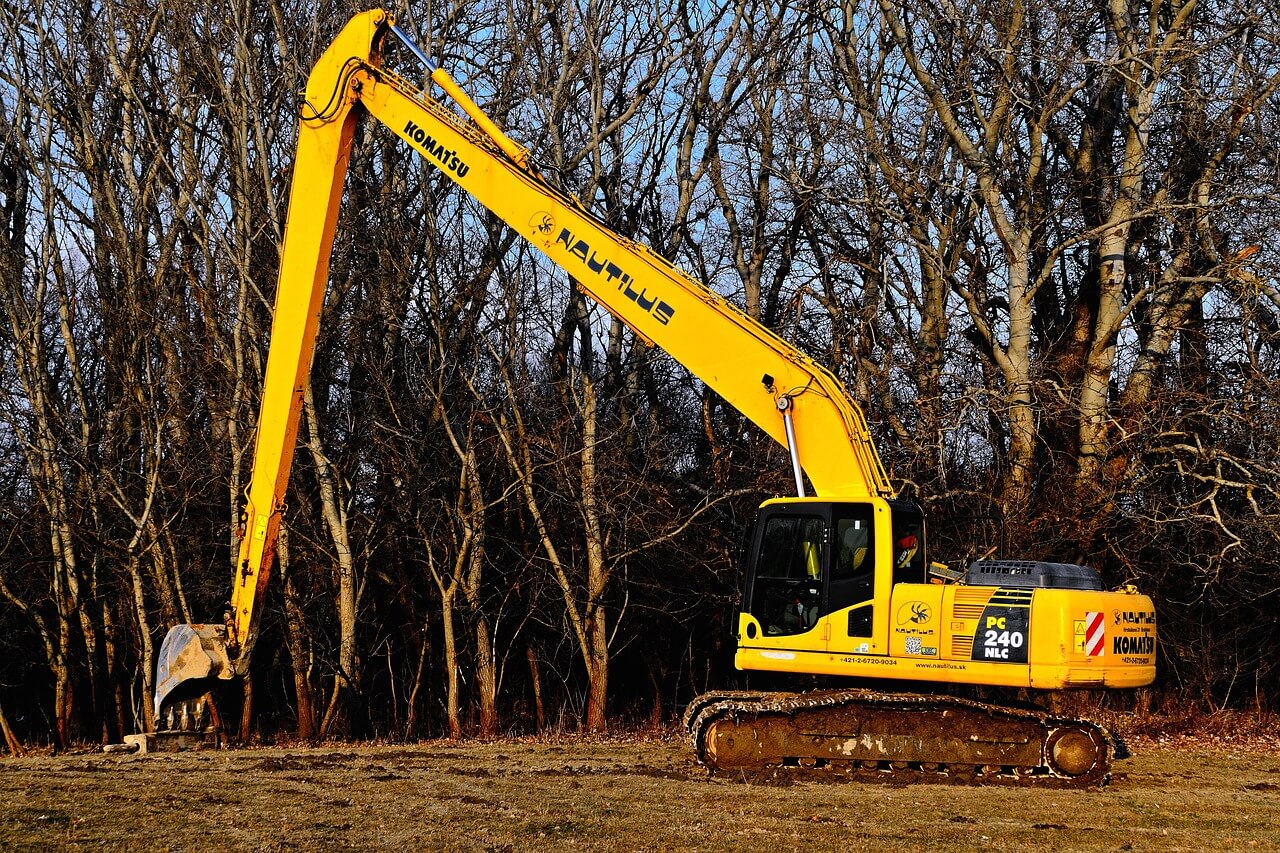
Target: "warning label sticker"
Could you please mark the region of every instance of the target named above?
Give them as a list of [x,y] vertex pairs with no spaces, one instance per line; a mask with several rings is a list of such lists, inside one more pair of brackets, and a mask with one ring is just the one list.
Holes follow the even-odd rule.
[[1090,656],[1100,656],[1104,654],[1105,648],[1105,621],[1103,612],[1086,612],[1086,617],[1083,623],[1083,635],[1080,631],[1081,622],[1077,621],[1076,645],[1077,651],[1082,651]]

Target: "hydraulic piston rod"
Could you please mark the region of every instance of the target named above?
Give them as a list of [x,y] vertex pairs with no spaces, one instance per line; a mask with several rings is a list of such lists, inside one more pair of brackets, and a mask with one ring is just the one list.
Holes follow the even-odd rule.
[[791,412],[792,408],[792,402],[790,397],[785,395],[778,398],[777,405],[783,416],[786,436],[796,486],[797,496],[802,498],[806,496],[803,478],[803,474],[799,458],[793,420]]

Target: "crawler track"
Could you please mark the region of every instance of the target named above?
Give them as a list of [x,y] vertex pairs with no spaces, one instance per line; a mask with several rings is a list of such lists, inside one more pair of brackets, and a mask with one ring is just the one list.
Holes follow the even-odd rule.
[[699,760],[714,772],[752,779],[818,779],[829,781],[939,782],[943,783],[1074,788],[1104,787],[1108,782],[1117,740],[1105,729],[1089,721],[948,696],[883,693],[864,689],[799,693],[759,692],[704,693],[688,706],[684,721]]

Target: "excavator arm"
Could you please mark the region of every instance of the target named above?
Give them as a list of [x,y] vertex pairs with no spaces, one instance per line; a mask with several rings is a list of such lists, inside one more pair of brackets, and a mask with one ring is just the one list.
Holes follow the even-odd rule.
[[[646,247],[612,231],[577,200],[550,185],[531,164],[526,150],[506,136],[448,76],[401,35],[388,12],[377,10],[355,15],[317,62],[309,78],[303,104],[253,462],[227,625],[177,625],[162,644],[155,701],[157,715],[171,692],[187,682],[245,675],[257,630],[259,609],[269,576],[326,285],[337,218],[356,123],[366,111],[566,271],[586,293],[648,343],[660,347],[791,452],[798,492],[805,493],[801,468],[819,495],[845,498],[890,497],[894,494],[859,410],[831,372]],[[430,68],[432,81],[463,111],[463,117],[381,64],[381,45],[394,33]]]

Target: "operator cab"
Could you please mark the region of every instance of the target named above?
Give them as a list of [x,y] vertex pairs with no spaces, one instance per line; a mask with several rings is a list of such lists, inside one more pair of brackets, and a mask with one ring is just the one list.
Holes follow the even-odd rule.
[[761,506],[750,541],[741,609],[759,623],[759,629],[748,620],[745,641],[757,640],[752,631],[763,633],[764,638],[800,635],[813,630],[823,616],[847,611],[847,636],[872,638],[878,612],[887,608],[892,586],[899,583],[924,583],[926,573],[924,523],[920,509],[909,502],[876,498],[841,502],[805,498],[771,500]]

